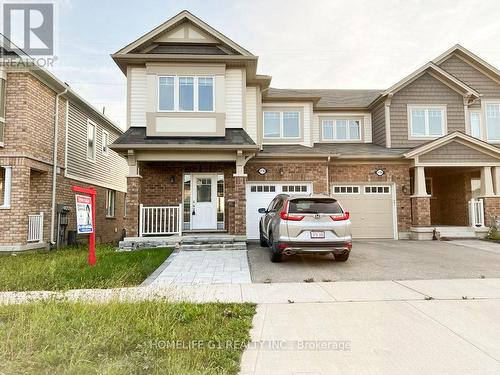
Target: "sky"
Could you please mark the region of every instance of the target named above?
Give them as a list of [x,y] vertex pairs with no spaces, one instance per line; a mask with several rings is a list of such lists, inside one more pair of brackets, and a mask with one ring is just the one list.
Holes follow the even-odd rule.
[[126,125],[126,77],[112,60],[110,55],[183,10],[188,10],[254,54],[259,56],[258,73],[272,75],[271,87],[286,88],[354,88],[377,89],[387,88],[454,45],[458,43],[500,69],[500,0],[344,0],[236,0],[230,1],[208,0],[185,1],[135,0],[58,0],[58,27],[59,45],[56,65],[50,70],[101,111],[105,106],[105,114],[124,129]]

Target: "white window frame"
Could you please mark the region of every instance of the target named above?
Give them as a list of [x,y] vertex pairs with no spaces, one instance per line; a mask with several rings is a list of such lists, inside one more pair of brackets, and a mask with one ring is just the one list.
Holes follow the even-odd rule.
[[[215,90],[216,81],[215,76],[211,75],[157,75],[157,111],[169,113],[170,112],[191,113],[195,112],[208,113],[214,113],[216,106],[216,88]],[[180,90],[179,79],[182,78],[193,78],[193,83],[194,87],[193,98],[194,101],[193,106],[193,110],[180,110],[179,103],[179,88]],[[164,110],[160,108],[160,78],[174,78],[174,110]],[[199,78],[211,78],[213,83],[212,88],[212,95],[213,101],[212,110],[199,110],[199,89],[198,82]]]
[[109,132],[105,130],[102,130],[101,147],[102,155],[108,156],[109,154]]
[[[262,114],[263,134],[263,138],[270,141],[275,140],[302,140],[302,126],[303,128],[301,111],[295,110],[265,110]],[[284,137],[284,113],[298,113],[299,129],[299,135],[296,137]],[[265,113],[279,113],[280,133],[279,137],[265,137]]]
[[[363,188],[363,194],[368,195],[388,195],[392,194],[392,192],[391,185],[364,185]],[[382,192],[374,191],[376,192],[371,191],[373,187],[377,189],[382,188]],[[388,188],[388,190],[387,192],[383,191],[384,188]],[[370,190],[368,193],[366,190],[368,187]]]
[[107,189],[106,192],[106,218],[114,218],[116,215],[116,190]]
[[487,142],[492,143],[500,143],[500,139],[490,139],[489,135],[488,122],[487,109],[487,105],[498,105],[500,108],[500,99],[495,99],[497,100],[486,100],[482,101],[483,108],[482,112],[484,116],[484,121],[482,125],[484,129],[483,133],[484,135],[485,133]]
[[[361,118],[325,118],[321,120],[321,141],[328,142],[353,142],[353,141],[357,142],[362,141],[363,127],[363,122]],[[337,121],[347,121],[346,139],[337,139]],[[359,126],[359,138],[351,138],[350,133],[350,121],[357,121]],[[324,133],[325,122],[332,122],[333,129],[332,130],[332,134],[333,138],[329,139],[324,137],[325,131]]]
[[[97,129],[97,124],[92,121],[89,119],[87,119],[87,131],[85,140],[86,142],[86,158],[88,161],[95,162],[97,157],[96,152]],[[93,158],[89,157],[89,151],[88,143],[89,137],[89,127],[91,127],[91,125],[94,129],[94,133],[93,152]]]
[[4,168],[3,195],[3,200],[1,206],[0,204],[0,209],[10,209],[11,207],[11,200],[12,178],[12,166],[1,166],[0,168]]
[[[347,195],[357,195],[361,193],[361,189],[360,185],[332,185],[331,190],[332,188],[332,194]],[[345,190],[347,191],[343,192],[339,191],[340,192],[335,192],[336,187],[337,188],[340,190],[344,189]],[[351,188],[352,191],[351,192],[347,192],[348,188]],[[358,191],[353,191],[356,190]]]
[[472,124],[472,119],[473,115],[478,115],[479,117],[479,136],[475,138],[482,139],[483,139],[483,127],[482,114],[481,110],[469,110],[469,115],[470,135],[474,137],[476,137],[473,135]]
[[[443,104],[435,104],[437,105],[429,104],[415,105],[411,104],[413,105],[408,105],[407,110],[408,132],[408,140],[424,140],[435,139],[443,136],[447,134],[447,106]],[[428,109],[438,109],[442,111],[442,119],[443,123],[442,125],[441,134],[437,135],[429,135]],[[425,131],[425,135],[416,134],[416,135],[413,134],[412,119],[412,110],[424,110],[425,112],[424,123]]]

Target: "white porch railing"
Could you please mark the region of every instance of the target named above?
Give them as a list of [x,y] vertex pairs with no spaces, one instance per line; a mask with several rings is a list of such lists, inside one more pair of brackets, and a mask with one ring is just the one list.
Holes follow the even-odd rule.
[[175,206],[164,206],[146,207],[140,204],[139,215],[139,236],[142,237],[146,235],[170,235],[175,234],[182,235],[183,217],[183,208],[182,204]]
[[470,226],[477,227],[481,227],[485,225],[484,217],[484,213],[483,200],[481,199],[476,200],[472,198],[469,202],[469,220]]
[[40,214],[34,215],[28,215],[28,237],[27,242],[43,242],[43,224],[44,215],[41,211]]

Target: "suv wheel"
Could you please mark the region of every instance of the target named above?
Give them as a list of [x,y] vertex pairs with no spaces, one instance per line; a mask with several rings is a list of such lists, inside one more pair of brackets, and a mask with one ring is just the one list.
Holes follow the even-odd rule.
[[348,252],[344,252],[346,253],[338,254],[334,254],[335,261],[340,262],[346,262],[348,260],[350,253]]
[[276,263],[281,262],[282,260],[282,254],[279,250],[277,246],[277,242],[276,244],[273,239],[272,234],[269,234],[269,238],[271,254],[270,256],[271,262]]
[[267,247],[269,246],[267,241],[263,235],[262,228],[262,227],[259,223],[259,230],[260,246],[263,247]]

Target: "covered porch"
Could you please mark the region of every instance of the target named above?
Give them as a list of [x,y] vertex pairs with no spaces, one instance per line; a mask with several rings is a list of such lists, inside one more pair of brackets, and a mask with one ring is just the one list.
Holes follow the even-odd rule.
[[411,184],[411,220],[412,224],[410,235],[412,239],[430,239],[442,237],[485,237],[492,217],[500,214],[500,150],[496,147],[461,133],[452,134],[428,143],[413,150],[405,155],[408,159],[413,159],[413,167],[410,172]]

